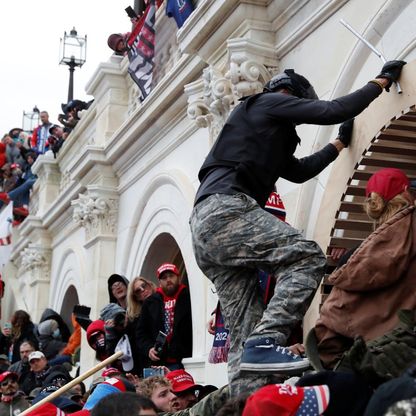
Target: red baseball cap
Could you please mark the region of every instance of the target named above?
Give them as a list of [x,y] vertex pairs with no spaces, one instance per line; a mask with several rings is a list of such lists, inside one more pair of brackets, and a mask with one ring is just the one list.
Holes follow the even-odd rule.
[[287,416],[300,416],[302,415],[315,416],[321,415],[327,408],[329,403],[329,389],[327,385],[314,386],[308,387],[299,387],[283,384],[275,384],[263,387],[249,397],[247,400],[242,416],[262,416],[266,415]]
[[19,379],[19,375],[16,373],[14,372],[6,371],[0,374],[0,383],[4,381],[5,379],[9,377],[13,377],[16,381],[17,380]]
[[195,384],[193,377],[189,373],[181,369],[168,372],[165,377],[170,380],[171,384],[171,390],[174,394],[183,392],[190,389],[198,389],[202,386]]
[[410,183],[409,179],[403,171],[399,169],[393,168],[386,168],[380,170],[371,176],[367,184],[366,189],[366,194],[367,198],[372,192],[378,193],[385,201],[389,201],[396,196],[404,191],[409,187]]
[[167,271],[171,271],[172,272],[178,276],[180,275],[179,271],[176,265],[169,263],[163,263],[157,270],[157,278],[160,278],[160,275],[165,272]]

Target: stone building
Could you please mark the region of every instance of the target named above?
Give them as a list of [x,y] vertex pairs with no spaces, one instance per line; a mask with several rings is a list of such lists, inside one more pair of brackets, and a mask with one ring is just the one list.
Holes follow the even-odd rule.
[[[128,61],[115,55],[99,65],[85,90],[96,99],[69,137],[56,158],[49,154],[39,158],[34,169],[39,177],[32,194],[29,217],[14,232],[11,259],[2,272],[7,286],[2,305],[3,318],[18,308],[28,310],[36,322],[44,308],[53,307],[68,320],[74,303],[91,305],[93,318],[108,300],[106,280],[115,271],[130,279],[139,275],[155,280],[155,269],[163,261],[175,262],[186,276],[190,288],[193,319],[193,357],[186,360],[186,367],[202,382],[219,385],[226,380],[225,366],[206,364],[213,337],[206,332],[206,323],[216,303],[214,289],[198,268],[193,255],[188,221],[198,183],[198,170],[228,115],[240,97],[258,92],[273,74],[287,68],[293,68],[311,80],[320,99],[331,99],[349,93],[375,77],[382,65],[380,59],[338,22],[342,17],[361,33],[390,59],[408,60],[401,79],[403,94],[385,93],[357,118],[353,145],[319,176],[302,185],[279,181],[277,185],[288,212],[287,220],[309,238],[317,240],[325,252],[329,245],[349,246],[372,230],[357,208],[362,199],[364,182],[376,167],[393,164],[415,175],[416,111],[411,108],[416,102],[416,0],[197,0],[195,10],[180,30],[160,9],[156,21],[156,63],[153,90],[143,103],[138,100],[137,89],[127,71]],[[323,127],[307,125],[297,128],[302,141],[296,155],[300,157],[319,149],[336,136],[338,126]],[[93,355],[83,339],[81,363],[85,368],[93,364]],[[315,319],[322,296],[319,292],[306,321],[306,327]]]

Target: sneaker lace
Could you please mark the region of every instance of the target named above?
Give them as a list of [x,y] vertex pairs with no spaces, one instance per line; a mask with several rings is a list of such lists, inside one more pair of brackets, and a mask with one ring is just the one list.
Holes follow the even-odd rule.
[[283,354],[289,355],[290,357],[295,358],[300,358],[300,356],[295,354],[288,349],[288,348],[280,346],[277,346],[276,349],[277,352],[281,352]]

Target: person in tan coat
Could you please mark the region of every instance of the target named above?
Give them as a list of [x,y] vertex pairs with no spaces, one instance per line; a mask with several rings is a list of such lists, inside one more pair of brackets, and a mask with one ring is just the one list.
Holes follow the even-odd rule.
[[355,251],[346,263],[333,272],[329,278],[329,282],[334,285],[332,291],[322,307],[319,318],[314,329],[317,340],[319,356],[325,368],[333,368],[344,352],[350,348],[356,336],[362,336],[366,342],[374,339],[393,329],[399,322],[397,312],[402,309],[416,309],[416,222],[415,201],[408,189],[410,182],[406,175],[399,169],[387,168],[377,172],[369,179],[366,189],[365,209],[369,217],[375,221],[376,229]]

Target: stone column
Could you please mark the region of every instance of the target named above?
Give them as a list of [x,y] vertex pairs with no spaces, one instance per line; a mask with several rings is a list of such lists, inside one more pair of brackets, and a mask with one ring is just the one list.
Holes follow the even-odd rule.
[[[80,293],[80,303],[91,307],[91,316],[93,320],[98,318],[100,309],[109,302],[107,287],[107,279],[114,272],[115,260],[118,205],[118,197],[115,191],[110,191],[94,186],[90,186],[85,193],[79,195],[78,199],[72,201],[74,222],[81,226],[85,229],[86,275],[83,283],[84,293]],[[83,337],[82,346],[81,367],[82,371],[91,366],[94,359],[93,350],[87,346],[85,337]],[[85,294],[93,294],[91,298],[86,298]]]
[[50,272],[51,268],[51,249],[37,244],[29,244],[21,253],[18,263],[19,270],[18,271],[19,280],[23,283],[22,288],[25,306],[31,311],[31,317],[34,322],[38,322],[42,313],[49,305]]

